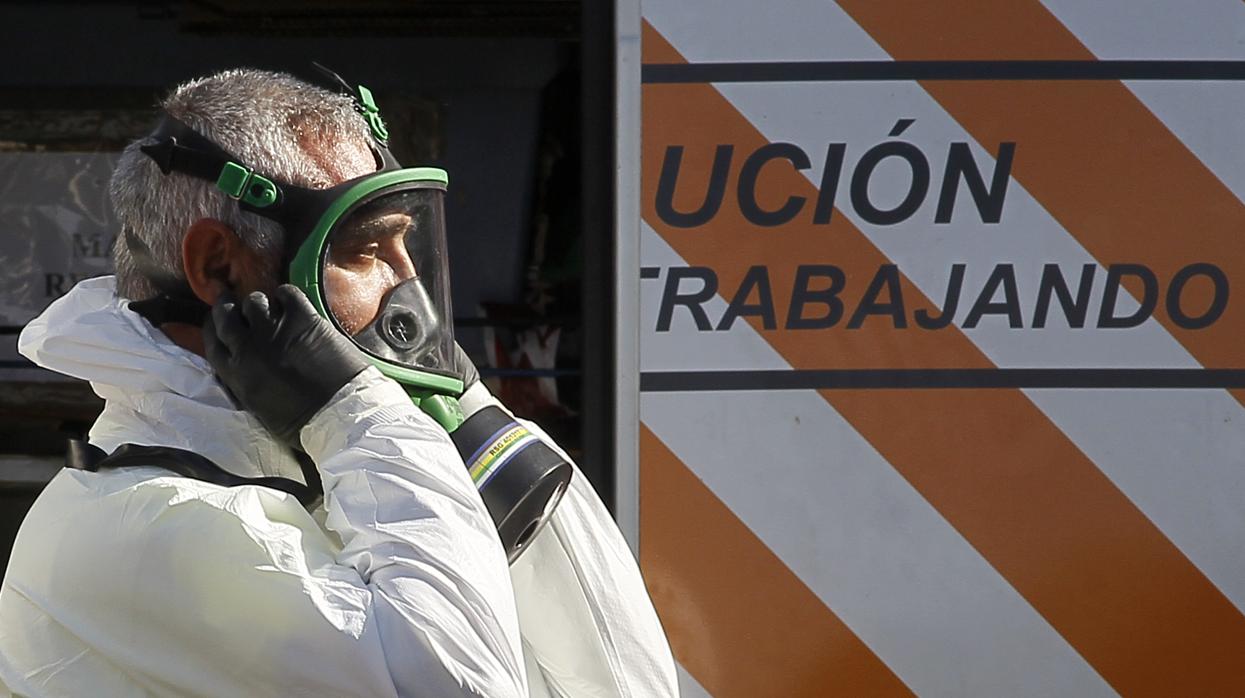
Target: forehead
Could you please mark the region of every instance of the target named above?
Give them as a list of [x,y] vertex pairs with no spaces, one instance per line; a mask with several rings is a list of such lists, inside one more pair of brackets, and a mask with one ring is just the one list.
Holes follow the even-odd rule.
[[406,212],[378,210],[380,211],[368,211],[359,215],[352,215],[340,224],[332,233],[332,242],[339,243],[358,242],[403,236],[409,231],[412,221],[411,215]]
[[296,128],[299,145],[314,165],[324,173],[327,179],[326,186],[332,186],[341,182],[376,171],[376,160],[366,140],[356,134],[331,133],[329,129],[306,127]]

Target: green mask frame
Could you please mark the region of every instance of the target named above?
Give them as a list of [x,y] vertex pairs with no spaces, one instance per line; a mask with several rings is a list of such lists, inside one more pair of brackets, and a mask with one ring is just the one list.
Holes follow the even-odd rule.
[[[423,188],[444,192],[448,182],[448,175],[443,169],[424,167],[380,172],[349,182],[345,190],[335,197],[298,248],[288,267],[289,282],[301,288],[321,315],[342,329],[330,308],[322,275],[333,230],[352,210],[389,192]],[[459,378],[399,364],[367,352],[368,359],[383,373],[403,385],[412,399],[451,432],[464,419],[456,402],[444,398],[460,396],[464,389],[463,381]]]

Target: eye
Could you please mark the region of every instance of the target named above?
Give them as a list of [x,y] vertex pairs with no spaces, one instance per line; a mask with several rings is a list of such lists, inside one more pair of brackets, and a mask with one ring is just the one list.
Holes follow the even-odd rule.
[[360,242],[356,244],[338,245],[331,250],[331,261],[334,266],[353,271],[365,271],[375,263],[380,252],[380,245],[376,242]]

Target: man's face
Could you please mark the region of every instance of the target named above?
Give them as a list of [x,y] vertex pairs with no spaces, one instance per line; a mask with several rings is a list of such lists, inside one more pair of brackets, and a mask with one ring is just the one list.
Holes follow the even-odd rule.
[[[397,284],[416,276],[415,266],[403,241],[411,226],[411,217],[405,213],[379,211],[374,215],[351,221],[333,234],[324,271],[325,293],[330,310],[346,332],[352,335],[360,331],[375,318],[385,295]],[[376,171],[374,156],[365,141],[327,140],[319,129],[302,130],[301,145],[328,177],[330,186]]]
[[416,277],[417,273],[406,244],[406,236],[411,233],[412,217],[406,213],[396,212],[380,213],[355,221],[348,221],[343,229],[336,231],[329,247],[324,270],[325,295],[334,316],[348,334],[355,335],[375,318],[385,295],[399,283]]

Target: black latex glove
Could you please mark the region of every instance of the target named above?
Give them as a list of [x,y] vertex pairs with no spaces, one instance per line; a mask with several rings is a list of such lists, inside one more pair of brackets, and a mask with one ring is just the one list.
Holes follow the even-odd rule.
[[214,306],[203,327],[206,356],[221,383],[229,390],[242,408],[252,413],[269,431],[289,445],[299,448],[299,431],[328,401],[344,385],[369,366],[361,351],[320,316],[299,288],[282,284],[271,297],[256,291],[240,302],[224,294]]

